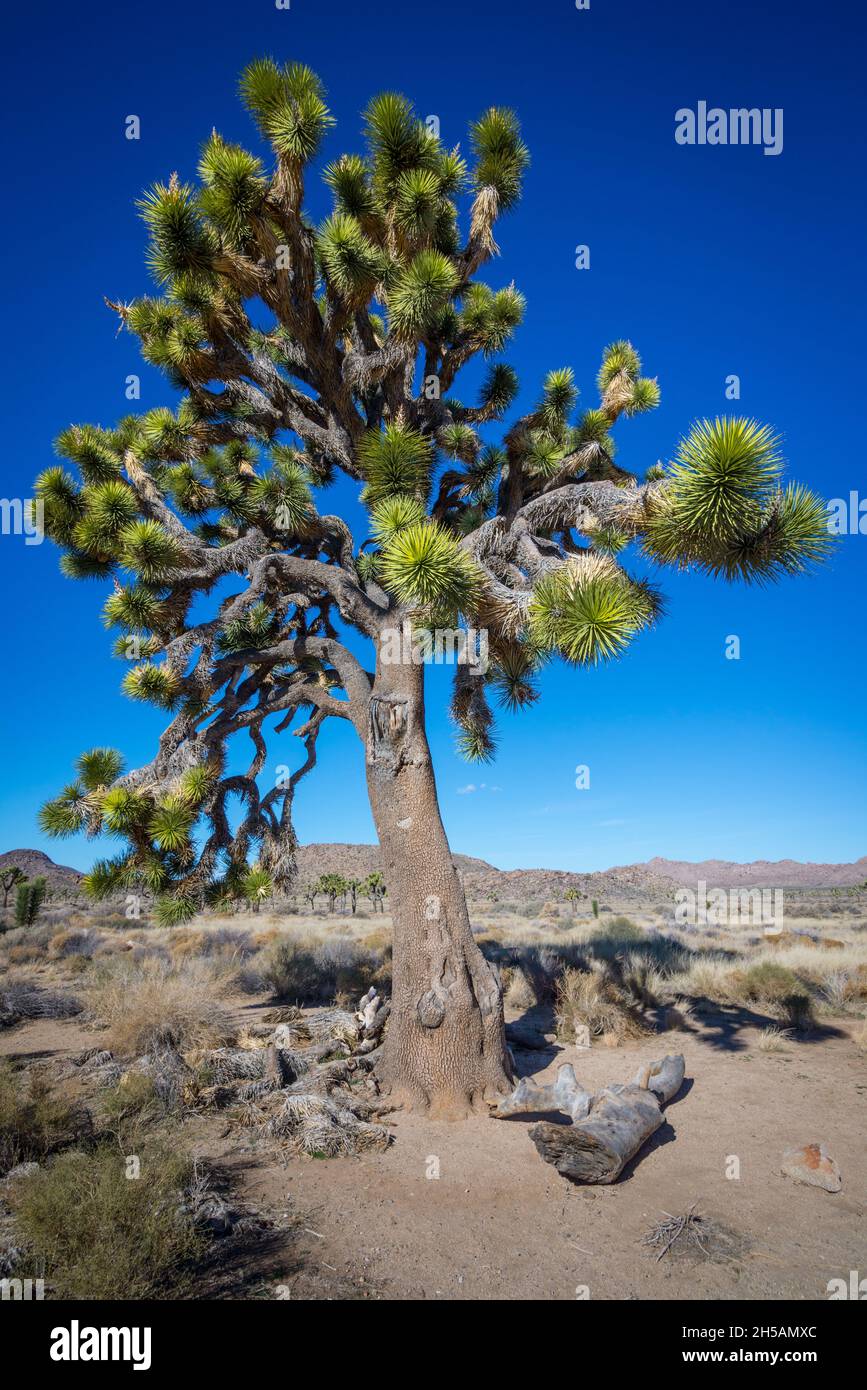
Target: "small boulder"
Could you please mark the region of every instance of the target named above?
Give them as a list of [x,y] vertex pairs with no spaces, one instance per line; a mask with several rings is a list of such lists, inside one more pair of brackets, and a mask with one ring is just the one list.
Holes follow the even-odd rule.
[[797,1182],[821,1188],[832,1193],[840,1192],[842,1185],[842,1177],[837,1163],[829,1153],[824,1142],[820,1142],[789,1149],[784,1153],[781,1168],[782,1173]]

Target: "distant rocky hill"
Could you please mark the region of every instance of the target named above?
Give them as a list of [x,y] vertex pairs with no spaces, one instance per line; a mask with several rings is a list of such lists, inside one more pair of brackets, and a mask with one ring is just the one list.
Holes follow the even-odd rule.
[[[574,887],[591,897],[610,896],[670,899],[675,889],[674,881],[639,865],[592,873],[577,873],[553,869],[500,870],[483,860],[455,853],[454,861],[462,876],[468,897],[473,900],[496,897],[500,901],[562,900],[566,888]],[[310,844],[299,848],[297,857],[300,886],[315,880],[322,874],[332,872],[361,879],[381,867],[379,846],[352,844]]]
[[[677,888],[704,881],[708,887],[775,887],[796,889],[854,887],[867,883],[867,856],[849,864],[816,864],[788,860],[742,864],[722,860],[674,861],[658,857],[645,863],[617,867],[592,873],[579,873],[553,869],[500,870],[481,859],[455,853],[454,858],[470,901],[531,902],[562,901],[566,890],[573,887],[586,896],[615,904],[637,901],[670,902]],[[345,843],[316,843],[298,847],[298,889],[326,873],[338,873],[347,878],[363,879],[382,866],[377,845]],[[83,874],[69,867],[55,864],[43,851],[24,849],[0,853],[0,870],[17,864],[28,877],[45,876],[53,897],[71,897],[77,892]]]
[[867,882],[867,855],[852,863],[828,864],[795,861],[788,859],[777,861],[756,861],[744,864],[716,859],[697,862],[673,861],[659,857],[652,859],[643,867],[680,884],[694,886],[700,879],[710,887],[765,887],[796,888],[819,887],[823,888],[860,886]]
[[56,864],[47,854],[35,849],[19,849],[0,853],[0,872],[14,866],[19,867],[29,880],[41,876],[45,878],[51,895],[57,897],[70,895],[76,891],[83,876],[80,872],[70,867]]

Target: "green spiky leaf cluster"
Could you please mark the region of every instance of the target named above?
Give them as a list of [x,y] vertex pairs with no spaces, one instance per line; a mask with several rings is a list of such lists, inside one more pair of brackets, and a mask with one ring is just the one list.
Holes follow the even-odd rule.
[[820,561],[832,550],[824,501],[800,485],[781,486],[782,461],[778,441],[769,428],[747,419],[726,417],[698,422],[681,443],[664,488],[653,500],[644,546],[655,559],[679,565],[692,565],[725,578],[764,581],[799,572]]

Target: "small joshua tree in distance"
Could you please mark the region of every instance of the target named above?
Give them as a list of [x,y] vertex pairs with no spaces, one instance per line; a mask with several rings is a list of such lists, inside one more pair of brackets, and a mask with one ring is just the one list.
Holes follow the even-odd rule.
[[[62,548],[66,576],[110,582],[103,620],[119,632],[117,654],[139,656],[122,683],[127,696],[165,710],[165,728],[152,762],[128,772],[112,749],[83,755],[75,781],[42,811],[48,833],[109,832],[127,841],[118,857],[95,865],[86,883],[96,897],[141,884],[155,893],[159,921],[182,922],[219,891],[221,878],[246,871],[251,847],[278,887],[290,883],[294,869],[293,799],[299,780],[314,768],[319,731],[328,720],[346,720],[359,736],[394,924],[393,1000],[379,1075],[396,1102],[458,1116],[509,1089],[510,1071],[499,977],[473,939],[463,889],[443,829],[426,730],[423,665],[391,657],[395,631],[471,624],[488,634],[488,669],[458,664],[451,709],[468,759],[489,760],[495,751],[493,698],[515,711],[535,703],[539,667],[556,657],[580,667],[617,657],[661,616],[661,594],[623,565],[630,551],[725,578],[763,581],[803,572],[829,545],[824,503],[803,487],[781,482],[782,462],[772,430],[751,420],[725,418],[692,425],[669,465],[637,474],[616,460],[614,430],[658,405],[659,390],[630,341],[616,340],[601,354],[597,401],[579,412],[572,369],[563,366],[544,375],[534,406],[505,427],[499,444],[484,442],[479,430],[504,420],[518,390],[515,372],[501,356],[524,314],[524,300],[513,283],[494,290],[478,276],[498,252],[494,226],[519,198],[528,156],[514,112],[492,107],[471,124],[467,158],[426,129],[404,96],[386,91],[364,113],[365,153],[344,154],[324,168],[334,211],[316,227],[304,211],[305,176],[332,122],[319,78],[305,66],[263,59],[243,70],[240,94],[270,149],[269,162],[213,132],[202,148],[196,186],[172,175],[146,192],[141,204],[159,294],[111,306],[182,398],[106,428],[74,424],[56,442],[63,460],[37,480],[49,534]],[[369,520],[363,541],[317,503],[321,492],[338,474],[356,483]],[[293,725],[306,754],[293,776],[262,792],[269,740]],[[490,361],[478,398],[467,404],[453,390],[460,371],[479,354]],[[227,743],[238,736],[251,739],[250,763],[241,775],[227,772]]]
[[386,888],[383,874],[379,871],[372,871],[365,880],[363,886],[365,894],[372,903],[374,911],[384,912],[384,899],[386,895]]
[[3,892],[3,908],[5,914],[8,904],[8,900],[10,891],[26,880],[26,875],[18,865],[12,865],[0,872],[0,886]]
[[15,913],[15,921],[17,926],[32,926],[36,921],[47,894],[47,880],[43,877],[37,877],[32,880],[19,882],[17,889]]

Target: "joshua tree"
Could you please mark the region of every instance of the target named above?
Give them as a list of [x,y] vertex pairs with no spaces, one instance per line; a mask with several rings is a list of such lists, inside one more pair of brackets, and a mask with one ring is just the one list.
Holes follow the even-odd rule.
[[[306,67],[261,60],[244,70],[240,93],[270,151],[271,165],[214,132],[202,147],[197,187],[172,177],[147,192],[141,203],[159,295],[110,305],[182,398],[106,429],[83,423],[64,431],[56,447],[79,471],[53,466],[37,481],[48,532],[63,548],[62,570],[71,578],[109,580],[104,622],[119,630],[117,655],[131,660],[124,692],[167,711],[154,761],[128,773],[111,750],[84,755],[78,779],[42,811],[46,831],[106,830],[125,837],[129,846],[87,876],[95,896],[142,882],[155,892],[161,922],[186,920],[252,847],[278,886],[292,880],[295,842],[290,814],[297,783],[315,764],[317,738],[326,720],[348,720],[360,739],[394,922],[393,1000],[380,1077],[402,1102],[458,1114],[507,1088],[510,1079],[499,978],[476,946],[440,815],[424,723],[424,629],[482,628],[490,644],[487,670],[470,657],[457,664],[452,711],[466,757],[487,760],[494,754],[492,695],[513,711],[533,704],[539,666],[556,656],[579,666],[616,657],[661,615],[661,596],[647,579],[631,577],[618,558],[630,546],[655,560],[748,581],[798,573],[823,556],[828,543],[823,503],[801,487],[780,485],[781,462],[771,429],[737,418],[698,423],[680,443],[674,463],[640,475],[615,462],[614,428],[658,404],[660,390],[626,340],[603,351],[596,403],[578,414],[572,370],[550,371],[535,402],[492,444],[478,431],[503,419],[518,390],[511,366],[491,360],[476,402],[465,404],[452,392],[459,372],[476,355],[496,359],[523,318],[524,300],[513,284],[494,290],[477,277],[498,251],[494,225],[518,200],[528,157],[514,113],[492,107],[470,126],[469,162],[419,121],[403,95],[380,94],[365,111],[366,153],[337,157],[323,171],[335,208],[320,227],[304,216],[304,176],[332,122],[318,78]],[[357,484],[370,535],[354,539],[344,518],[319,511],[318,492],[339,475]],[[292,726],[307,754],[295,773],[261,790],[269,738]],[[228,739],[245,732],[252,742],[252,760],[242,775],[226,772]],[[238,798],[244,814],[230,822],[229,798]],[[466,193],[469,232],[459,230]]]
[[30,881],[19,882],[16,896],[15,919],[17,926],[32,926],[37,918],[47,894],[47,883],[45,877],[38,877]]
[[383,875],[380,871],[374,871],[369,874],[365,880],[363,886],[366,895],[372,903],[375,913],[378,907],[380,912],[384,912],[384,899],[386,895],[386,888]]
[[577,910],[577,902],[583,895],[576,887],[571,886],[565,890],[564,896],[565,900],[571,903],[573,915]]
[[8,899],[10,891],[15,888],[26,880],[26,876],[19,866],[11,866],[0,872],[0,886],[3,892],[3,909],[5,914],[8,904]]
[[327,897],[329,904],[329,910],[332,914],[335,909],[335,904],[338,897],[345,897],[348,887],[347,883],[340,874],[334,873],[321,875],[318,886],[320,892]]
[[358,891],[363,888],[363,881],[355,878],[352,878],[346,881],[347,890],[349,894],[352,915],[355,915],[357,910],[357,899]]
[[311,912],[315,912],[315,902],[320,890],[319,881],[312,883],[308,883],[304,889],[304,898],[309,903]]

